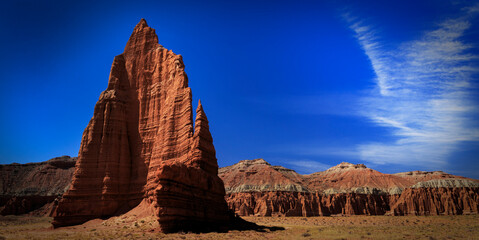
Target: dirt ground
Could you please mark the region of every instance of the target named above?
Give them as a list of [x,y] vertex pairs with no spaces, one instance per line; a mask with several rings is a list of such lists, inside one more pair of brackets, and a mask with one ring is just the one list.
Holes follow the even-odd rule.
[[154,230],[158,223],[151,217],[137,219],[133,216],[121,216],[111,218],[105,221],[98,219],[90,221],[82,225],[61,228],[53,230],[50,224],[52,218],[44,217],[16,216],[0,216],[0,239],[252,239],[383,239],[479,239],[479,215],[467,215],[463,216],[407,216],[403,217],[387,216],[313,217],[306,218],[302,217],[247,217],[243,219],[268,227],[261,230],[231,231],[224,233],[183,233],[167,234],[159,233]]

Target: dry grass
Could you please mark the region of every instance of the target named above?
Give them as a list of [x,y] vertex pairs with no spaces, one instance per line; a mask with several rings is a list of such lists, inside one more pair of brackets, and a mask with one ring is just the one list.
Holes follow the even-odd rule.
[[415,239],[479,239],[479,215],[467,215],[465,216],[437,216],[423,217],[409,216],[405,217],[375,216],[329,217],[313,217],[309,218],[297,217],[245,217],[246,220],[265,226],[283,227],[284,230],[271,231],[267,229],[263,231],[230,231],[226,233],[204,233],[200,234],[188,233],[163,234],[155,231],[157,224],[154,218],[137,218],[133,216],[123,216],[111,218],[105,221],[97,219],[78,226],[61,228],[53,230],[50,224],[51,218],[44,217],[12,216],[0,216],[0,239],[144,239],[273,239]]

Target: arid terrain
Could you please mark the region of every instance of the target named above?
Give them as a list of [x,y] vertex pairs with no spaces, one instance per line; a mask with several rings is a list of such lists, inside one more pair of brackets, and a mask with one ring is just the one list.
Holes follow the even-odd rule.
[[272,165],[263,159],[243,160],[233,165],[219,168],[208,119],[200,100],[194,115],[192,91],[189,87],[182,56],[160,45],[154,29],[142,19],[134,28],[123,53],[114,58],[106,90],[101,93],[92,117],[83,134],[78,157],[63,156],[39,163],[0,165],[0,239],[363,239],[479,239],[479,180],[437,171],[411,171],[392,174],[382,173],[365,165],[343,162],[324,171],[303,175],[285,167]]
[[400,216],[390,217],[386,216],[312,217],[307,218],[301,217],[247,217],[243,219],[268,227],[260,230],[232,231],[224,233],[180,233],[168,234],[160,233],[154,230],[158,222],[153,218],[134,219],[122,216],[109,219],[105,221],[97,219],[78,226],[60,228],[53,230],[51,226],[52,217],[11,216],[0,216],[0,239],[160,239],[291,239],[479,239],[479,215],[460,215],[458,216]]

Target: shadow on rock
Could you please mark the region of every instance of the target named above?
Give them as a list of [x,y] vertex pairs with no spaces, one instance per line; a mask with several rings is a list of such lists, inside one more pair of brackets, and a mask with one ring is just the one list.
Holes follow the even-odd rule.
[[235,215],[231,217],[231,223],[229,229],[230,230],[235,230],[244,231],[253,230],[259,232],[272,232],[280,230],[285,230],[285,228],[283,227],[269,226],[265,226],[259,225],[255,223],[247,221],[238,216]]
[[176,226],[168,228],[171,231],[165,232],[164,230],[160,230],[160,232],[169,233],[208,233],[210,232],[225,233],[229,231],[247,231],[268,232],[272,232],[280,230],[286,230],[282,227],[270,226],[264,226],[256,224],[257,223],[247,221],[238,216],[230,211],[229,212],[229,220],[219,224],[203,222],[204,223],[192,222],[187,222],[189,221],[173,224]]

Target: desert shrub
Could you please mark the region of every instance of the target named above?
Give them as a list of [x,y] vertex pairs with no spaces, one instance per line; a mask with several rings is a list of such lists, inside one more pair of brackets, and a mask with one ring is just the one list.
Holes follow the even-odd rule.
[[307,232],[306,232],[302,234],[303,237],[307,237],[311,236],[311,234]]

